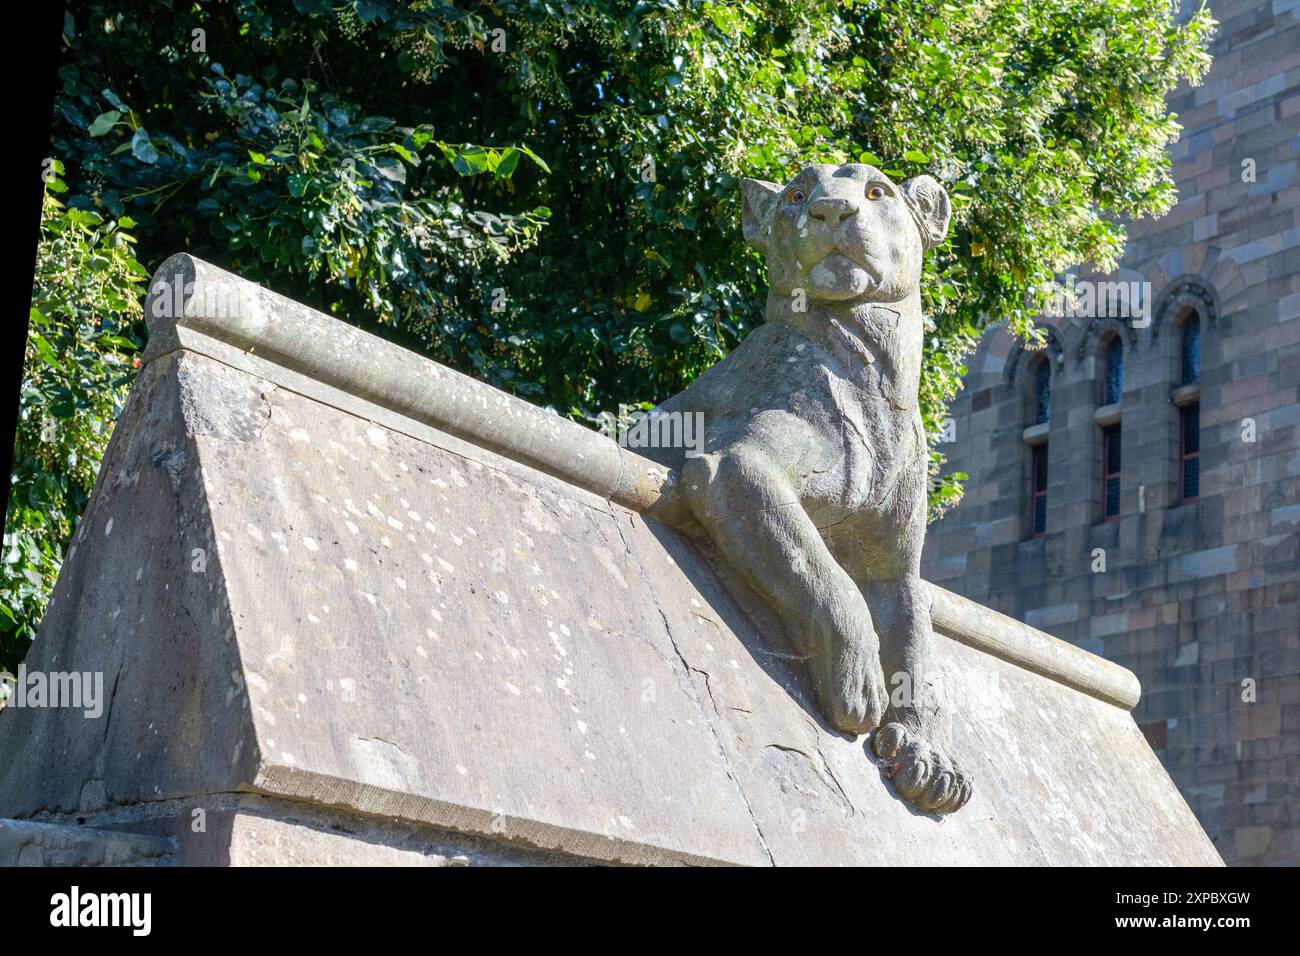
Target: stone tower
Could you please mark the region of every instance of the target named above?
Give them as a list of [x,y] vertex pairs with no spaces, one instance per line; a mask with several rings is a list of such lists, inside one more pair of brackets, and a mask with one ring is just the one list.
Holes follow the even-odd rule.
[[1172,152],[1179,202],[1160,220],[1131,223],[1129,247],[1117,274],[1076,276],[1082,306],[1042,318],[1049,342],[1040,352],[1023,350],[1001,327],[988,332],[969,361],[965,388],[952,408],[956,439],[945,447],[951,468],[970,474],[966,500],[929,530],[923,572],[929,580],[1131,668],[1145,689],[1134,716],[1227,862],[1238,864],[1300,863],[1300,391],[1300,1],[1211,0],[1218,22],[1213,67],[1201,88],[1179,90],[1170,101],[1185,130]]

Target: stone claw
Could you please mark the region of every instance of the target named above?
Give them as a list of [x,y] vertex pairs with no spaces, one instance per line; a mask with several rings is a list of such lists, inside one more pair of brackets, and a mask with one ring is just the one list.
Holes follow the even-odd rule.
[[890,761],[883,773],[901,797],[923,811],[941,815],[955,812],[968,802],[973,792],[973,780],[958,764],[919,734],[900,723],[892,722],[880,728],[873,739],[872,746],[877,757]]

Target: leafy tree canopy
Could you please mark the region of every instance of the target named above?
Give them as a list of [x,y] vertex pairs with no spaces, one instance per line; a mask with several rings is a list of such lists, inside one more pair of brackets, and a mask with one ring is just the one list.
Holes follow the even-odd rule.
[[16,666],[23,656],[55,583],[66,546],[89,499],[114,421],[126,399],[138,358],[131,328],[141,319],[141,293],[149,275],[132,254],[134,224],[127,216],[113,221],[92,210],[66,208],[56,197],[66,192],[57,161],[46,186],[26,349],[11,486],[0,558],[0,668]]

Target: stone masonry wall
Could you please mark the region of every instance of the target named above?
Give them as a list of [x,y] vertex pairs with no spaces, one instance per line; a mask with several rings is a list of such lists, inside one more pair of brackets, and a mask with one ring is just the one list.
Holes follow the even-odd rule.
[[[968,495],[958,507],[929,530],[924,569],[927,579],[1109,658],[1137,672],[1145,691],[1134,715],[1220,852],[1230,864],[1300,864],[1300,1],[1210,2],[1219,24],[1213,68],[1201,88],[1180,90],[1170,102],[1185,130],[1172,152],[1180,202],[1165,218],[1136,223],[1119,273],[1100,278],[1145,284],[1149,313],[1137,297],[1124,316],[1044,318],[1051,340],[1040,354],[1024,352],[1002,328],[987,334],[969,361],[966,388],[953,407],[955,440],[946,446],[951,468],[969,473]],[[1102,432],[1097,409],[1102,404],[1105,351],[1117,335],[1124,351],[1122,401],[1100,414],[1122,425],[1121,516],[1102,521]],[[1037,362],[1051,363],[1046,534],[1033,538],[1030,533],[1031,389]],[[1182,503],[1179,495],[1179,401],[1200,392],[1200,499]],[[1190,316],[1200,317],[1202,356],[1199,387],[1180,391],[1182,323]]]

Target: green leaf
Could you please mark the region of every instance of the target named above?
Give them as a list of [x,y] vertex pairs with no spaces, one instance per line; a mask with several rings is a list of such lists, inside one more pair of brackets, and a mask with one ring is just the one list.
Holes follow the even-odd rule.
[[524,153],[515,147],[507,147],[502,154],[499,163],[494,171],[497,176],[501,178],[510,178],[518,164],[519,158]]
[[538,166],[545,172],[549,174],[552,173],[550,166],[539,156],[526,146],[521,145],[516,147],[527,156]]
[[131,340],[118,334],[105,332],[98,336],[97,341],[103,344],[119,349],[127,351],[138,351],[138,346]]
[[141,162],[152,165],[158,162],[160,155],[152,143],[148,133],[144,128],[136,129],[131,141],[130,148],[134,157]]
[[406,181],[406,167],[397,161],[389,160],[380,160],[375,163],[375,167],[380,174],[386,178],[392,181],[404,184]]
[[467,146],[455,152],[452,162],[453,168],[463,176],[475,175],[488,169],[488,153],[482,146]]
[[91,137],[97,137],[105,135],[112,130],[119,120],[122,114],[115,110],[102,113],[93,120],[88,128],[88,132]]
[[123,114],[129,112],[128,108],[120,98],[109,88],[101,89],[101,95],[118,111]]
[[[61,364],[55,351],[46,338],[33,328],[29,332],[29,340],[36,349],[38,354],[46,365],[57,370],[61,370]],[[31,319],[33,326],[39,322],[44,321],[45,317],[34,307],[31,311]]]

